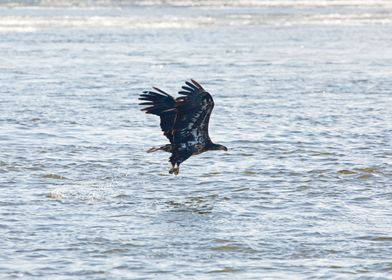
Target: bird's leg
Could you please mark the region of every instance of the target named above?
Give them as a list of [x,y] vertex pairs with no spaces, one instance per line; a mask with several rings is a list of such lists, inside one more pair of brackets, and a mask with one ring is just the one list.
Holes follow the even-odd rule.
[[175,164],[172,163],[172,167],[169,171],[169,174],[173,174],[173,173],[175,169]]
[[177,164],[177,166],[173,173],[175,173],[173,174],[177,176],[179,173],[179,164]]
[[[179,173],[179,164],[173,164],[172,163],[172,167],[169,171],[170,174],[178,175]],[[177,165],[177,167],[175,166]]]

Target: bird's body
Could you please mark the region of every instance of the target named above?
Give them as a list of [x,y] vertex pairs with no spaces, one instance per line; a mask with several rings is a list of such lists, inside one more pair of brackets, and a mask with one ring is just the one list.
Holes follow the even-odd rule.
[[169,173],[179,174],[179,165],[191,156],[196,155],[211,150],[227,150],[227,148],[221,145],[213,143],[209,137],[208,130],[209,119],[214,106],[214,102],[211,95],[199,84],[193,80],[187,82],[180,92],[181,96],[175,99],[170,95],[159,89],[154,87],[154,91],[146,91],[142,93],[139,99],[145,101],[139,105],[147,105],[148,107],[141,109],[149,114],[159,115],[161,120],[160,125],[165,136],[169,139],[170,143],[157,148],[152,148],[147,152],[152,152],[160,150],[172,153],[169,160],[172,164],[172,168]]

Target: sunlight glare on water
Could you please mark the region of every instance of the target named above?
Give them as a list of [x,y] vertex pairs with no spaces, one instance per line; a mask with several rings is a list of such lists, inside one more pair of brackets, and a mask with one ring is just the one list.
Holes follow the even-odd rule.
[[[79,279],[259,279],[371,278],[387,279],[392,271],[392,210],[391,161],[392,106],[390,66],[392,62],[392,4],[388,1],[277,1],[198,1],[106,1],[96,2],[70,1],[10,1],[0,4],[0,236],[0,278]],[[210,124],[211,139],[228,147],[228,152],[210,152],[191,158],[182,164],[179,177],[169,175],[168,153],[145,153],[148,148],[168,142],[159,129],[159,118],[139,112],[138,95],[155,85],[174,95],[189,78],[197,80],[214,96],[215,105]]]

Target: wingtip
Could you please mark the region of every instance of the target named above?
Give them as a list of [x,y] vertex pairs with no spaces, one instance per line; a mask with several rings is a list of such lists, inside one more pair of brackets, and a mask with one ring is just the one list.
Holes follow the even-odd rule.
[[160,93],[165,94],[163,95],[169,96],[169,94],[158,88],[154,86],[152,88]]
[[205,89],[197,82],[193,79],[190,79],[192,82],[194,84],[199,88],[203,90]]

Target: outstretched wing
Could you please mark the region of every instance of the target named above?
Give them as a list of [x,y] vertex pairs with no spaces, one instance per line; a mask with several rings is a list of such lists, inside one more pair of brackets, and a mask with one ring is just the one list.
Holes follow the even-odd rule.
[[193,80],[190,82],[186,82],[186,84],[178,94],[184,95],[176,99],[176,104],[177,114],[173,129],[173,140],[175,144],[185,143],[187,145],[195,145],[197,144],[206,145],[210,140],[208,133],[208,128],[210,116],[214,106],[214,102],[212,96],[206,91],[203,88],[200,84]]
[[171,143],[173,142],[173,137],[172,130],[174,125],[174,121],[176,117],[176,111],[175,106],[176,102],[172,96],[157,88],[153,86],[154,91],[145,91],[140,95],[139,100],[146,101],[139,104],[140,105],[146,105],[146,107],[141,110],[144,111],[148,114],[152,114],[160,116],[161,121],[160,124],[162,130]]

